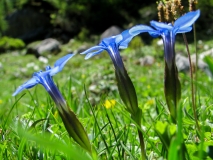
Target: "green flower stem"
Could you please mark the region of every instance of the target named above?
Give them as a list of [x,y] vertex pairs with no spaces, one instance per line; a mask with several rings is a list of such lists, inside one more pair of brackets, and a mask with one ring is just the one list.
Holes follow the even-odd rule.
[[145,145],[143,135],[143,134],[140,129],[138,129],[138,133],[140,144],[141,152],[142,160],[146,160],[146,158]]
[[185,34],[183,32],[183,38],[186,45],[186,47],[188,55],[190,67],[190,71],[191,83],[191,87],[192,103],[192,107],[194,115],[196,126],[197,130],[200,131],[200,129],[197,116],[196,110],[196,106],[195,97],[196,97],[194,85],[194,81],[193,74],[192,65],[190,53],[189,51],[187,39]]
[[136,122],[137,126],[138,130],[137,128],[138,132],[138,135],[140,143],[141,153],[142,160],[146,160],[146,156],[145,145],[143,134],[140,128],[139,130],[139,127],[141,127],[141,118],[142,114],[141,109],[138,108],[138,115],[132,116],[134,115],[131,116],[134,121]]
[[[194,78],[196,82],[198,76],[197,72],[198,68],[198,59],[197,44],[196,31],[195,22],[193,25],[193,30],[194,40],[195,50],[196,58],[195,71],[195,75]],[[197,93],[196,95],[197,91],[197,83],[195,83],[194,87],[195,101],[195,105],[196,107],[197,99],[197,95],[196,97]]]

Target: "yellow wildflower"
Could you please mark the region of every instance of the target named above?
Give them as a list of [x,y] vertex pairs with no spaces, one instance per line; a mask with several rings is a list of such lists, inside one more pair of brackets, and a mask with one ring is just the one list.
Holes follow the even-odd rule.
[[146,103],[145,103],[143,108],[146,109],[147,109],[154,105],[155,104],[155,100],[153,99],[149,99],[149,101],[148,99]]
[[85,74],[82,74],[81,77],[83,79],[86,77]]
[[115,100],[106,100],[104,104],[104,107],[107,109],[114,107],[116,102]]
[[146,104],[149,105],[154,105],[155,101],[154,99],[150,99],[148,100],[147,100]]
[[58,111],[55,111],[54,114],[54,118],[56,118],[57,120],[58,116]]

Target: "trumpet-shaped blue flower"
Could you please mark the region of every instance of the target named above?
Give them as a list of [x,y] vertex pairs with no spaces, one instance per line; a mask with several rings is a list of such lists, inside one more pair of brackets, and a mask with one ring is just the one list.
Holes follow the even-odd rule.
[[[124,49],[128,47],[128,43],[132,40],[133,37],[141,33],[138,33],[140,32],[134,34],[130,34],[129,30],[126,30],[121,33],[121,34],[107,38],[103,39],[99,44],[99,45],[92,47],[85,51],[80,54],[87,54],[85,58],[86,59],[88,59],[94,56],[95,55],[99,54],[105,50],[109,53],[109,55],[111,58],[116,70],[119,69],[123,74],[124,70],[124,67],[123,62],[120,55],[119,50],[120,49]],[[150,27],[146,26],[144,26],[144,28],[143,32],[148,32]]]
[[60,103],[57,101],[61,101],[63,103],[65,102],[63,98],[55,85],[52,79],[52,76],[56,74],[62,70],[64,66],[67,62],[68,60],[74,56],[74,54],[69,54],[65,56],[56,61],[53,68],[52,68],[49,66],[46,67],[46,71],[42,71],[36,72],[33,74],[33,77],[22,85],[18,87],[16,91],[13,94],[13,96],[17,95],[20,92],[25,89],[28,89],[33,87],[38,84],[44,85],[43,86],[51,96],[55,102]]
[[[139,33],[134,34],[130,34],[129,30],[124,30],[121,34],[107,38],[103,39],[99,44],[98,46],[91,47],[91,48],[81,53],[82,54],[87,54],[85,58],[86,59],[88,59],[95,55],[96,55],[104,51],[104,50],[107,51],[114,65],[116,78],[117,80],[117,84],[120,96],[126,107],[126,110],[130,113],[132,117],[139,126],[141,125],[141,116],[142,112],[138,106],[138,102],[136,92],[133,84],[124,66],[124,64],[120,55],[119,49],[123,49],[127,48],[129,43],[132,39],[135,36],[139,34]],[[148,31],[149,27],[145,25],[144,30]],[[144,147],[142,150],[144,151]]]
[[122,49],[127,48],[128,44],[135,35],[140,34],[138,33],[134,34],[134,35],[129,33],[129,30],[124,30],[121,34],[107,38],[103,39],[99,44],[98,46],[94,46],[83,52],[80,54],[87,54],[85,58],[86,59],[88,59],[95,55],[99,54],[105,50],[107,51],[113,63],[115,68],[115,72],[118,83],[118,87],[121,98],[125,104],[127,108],[127,109],[131,114],[135,114],[138,113],[138,109],[137,98],[134,87],[127,73],[125,68],[121,57],[118,49]]
[[41,84],[46,90],[54,101],[57,107],[62,120],[70,136],[81,146],[91,153],[92,153],[92,148],[87,135],[82,125],[78,119],[73,111],[71,111],[65,100],[60,92],[54,83],[52,77],[54,75],[61,71],[68,60],[74,56],[74,54],[69,54],[65,56],[56,61],[53,68],[49,66],[46,67],[46,71],[41,71],[34,73],[32,78],[19,87],[18,88],[13,94],[13,96],[17,95],[20,92],[25,89],[28,89],[33,87],[38,84]]
[[[168,24],[160,22],[154,21],[152,21],[150,22],[151,26],[155,28],[156,29],[154,29],[150,27],[148,29],[149,34],[154,37],[156,37],[161,36],[163,40],[164,44],[164,52],[165,60],[167,64],[169,69],[171,69],[172,61],[174,60],[175,56],[174,46],[175,44],[175,35],[178,33],[184,33],[189,32],[192,30],[192,26],[195,21],[197,20],[200,15],[200,10],[196,10],[198,11],[189,12],[184,15],[176,20],[173,25],[170,23]],[[133,35],[141,33],[148,30],[143,28],[146,26],[144,25],[138,25],[134,27],[132,27],[129,31],[129,33]]]
[[133,35],[141,33],[148,30],[148,32],[151,36],[156,37],[161,36],[163,40],[164,46],[165,68],[164,87],[164,91],[166,99],[166,101],[172,117],[172,120],[175,121],[176,119],[176,109],[181,96],[181,90],[180,83],[178,77],[178,73],[177,68],[175,62],[175,35],[178,33],[183,33],[191,31],[193,23],[197,20],[200,15],[200,11],[198,9],[197,11],[189,12],[184,15],[176,20],[173,25],[170,23],[168,24],[160,22],[155,21],[151,21],[150,23],[152,27],[151,27],[144,29],[145,25],[139,25],[132,27],[129,31],[129,33]]
[[[129,34],[129,30],[124,30],[121,34],[107,38],[103,39],[99,44],[98,46],[94,46],[83,52],[80,54],[87,54],[85,58],[85,59],[89,59],[93,56],[98,54],[105,50],[107,51],[114,65],[115,69],[115,73],[117,81],[117,84],[120,96],[126,107],[126,110],[130,113],[132,118],[140,127],[141,123],[141,118],[142,114],[141,110],[138,106],[138,102],[136,92],[133,84],[129,76],[128,75],[121,57],[119,51],[119,49],[124,49],[128,47],[128,44],[132,39],[135,36],[140,33],[133,34]],[[138,131],[141,145],[142,159],[146,159],[144,144],[142,133],[139,129]],[[150,27],[144,26],[144,30],[148,29]]]

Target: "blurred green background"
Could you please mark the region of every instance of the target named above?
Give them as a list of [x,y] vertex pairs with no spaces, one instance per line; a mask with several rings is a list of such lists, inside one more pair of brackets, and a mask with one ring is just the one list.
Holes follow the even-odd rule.
[[[157,4],[156,0],[107,0],[68,0],[64,1],[58,0],[0,0],[0,37],[5,36],[22,39],[26,44],[34,41],[44,39],[50,37],[59,39],[63,43],[67,43],[72,38],[76,37],[83,41],[88,40],[94,40],[96,35],[100,35],[102,33],[108,28],[113,25],[120,27],[122,29],[126,29],[137,24],[149,24],[149,21],[154,20],[158,20],[157,13]],[[197,6],[201,11],[201,15],[196,26],[200,39],[210,39],[213,35],[213,11],[212,13],[213,4],[213,0],[199,0]],[[188,0],[182,2],[185,12],[188,12]],[[145,41],[149,40],[148,36],[144,36]],[[22,47],[18,43],[17,48]],[[2,48],[0,52],[4,52]]]
[[[1,136],[0,151],[0,159],[16,159],[22,157],[26,159],[46,159],[58,159],[69,159],[66,155],[71,155],[69,143],[67,139],[68,135],[53,104],[45,90],[39,85],[29,90],[25,90],[13,98],[12,94],[16,88],[31,78],[33,73],[43,69],[48,65],[52,66],[56,60],[68,53],[75,51],[80,52],[98,43],[103,32],[111,26],[117,26],[121,31],[138,24],[148,24],[152,20],[158,20],[156,0],[0,0],[0,132]],[[99,125],[103,128],[104,137],[112,147],[117,140],[112,136],[109,119],[105,115],[109,113],[113,126],[120,141],[125,144],[120,148],[130,148],[132,156],[139,157],[137,137],[119,96],[117,90],[113,66],[108,55],[105,52],[86,61],[83,55],[78,54],[68,62],[61,73],[54,76],[54,80],[67,102],[83,123],[90,136],[93,144],[97,148],[101,158],[105,156],[104,145],[99,143],[102,139],[98,131],[84,91],[88,92],[88,100],[95,109]],[[163,88],[164,66],[162,40],[151,38],[147,33],[134,38],[129,44],[128,48],[120,51],[127,70],[134,84],[138,97],[139,107],[143,109],[143,128],[147,129],[146,139],[147,143],[147,154],[154,155],[158,158],[163,156],[157,151],[162,148],[162,144],[156,132],[155,127],[156,120],[162,121],[166,125],[169,116],[166,108]],[[213,47],[213,0],[199,0],[197,8],[201,10],[201,17],[196,21],[197,47],[193,44],[193,31],[186,34],[191,55],[197,51],[198,55],[211,51]],[[209,68],[204,65],[203,69],[199,68],[195,83],[197,87],[198,96],[197,100],[199,119],[205,133],[205,147],[212,143],[212,99],[213,95],[212,88],[212,77],[202,71]],[[189,153],[194,159],[194,153],[198,152],[199,148],[196,131],[193,127],[194,122],[191,104],[190,70],[179,74],[182,86],[182,99],[184,107],[184,135]],[[186,48],[181,34],[178,34],[175,46],[176,53],[183,56],[187,56]],[[104,100],[116,100],[115,107],[108,111],[103,108]],[[33,134],[20,134],[17,128],[27,128],[34,125]],[[189,10],[188,0],[182,0],[185,13]],[[207,61],[213,75],[213,63],[212,58]],[[49,43],[57,47],[52,50],[44,49]],[[52,133],[48,136],[54,141],[47,140],[43,133]],[[116,152],[113,148],[112,155],[118,157]],[[62,140],[60,144],[57,140],[59,136]],[[43,50],[37,48],[43,44]],[[55,146],[61,150],[55,152]],[[43,41],[51,38],[51,41]],[[43,147],[46,149],[43,153]]]

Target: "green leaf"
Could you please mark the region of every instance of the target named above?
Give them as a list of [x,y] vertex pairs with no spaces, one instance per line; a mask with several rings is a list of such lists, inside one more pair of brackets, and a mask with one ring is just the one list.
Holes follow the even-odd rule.
[[[76,159],[91,160],[91,157],[82,150],[79,150],[79,148],[75,146],[68,143],[64,143],[64,142],[57,139],[51,139],[49,138],[51,137],[46,134],[38,135],[34,135],[36,134],[32,133],[22,130],[19,127],[19,133],[21,137],[24,137],[21,143],[22,145],[21,145],[20,154],[21,152],[23,147],[27,140],[28,141],[34,142],[38,145],[46,149],[48,149],[54,152],[55,151],[60,152],[69,157],[71,157],[68,159]],[[22,154],[18,155],[20,156]]]
[[168,149],[170,145],[170,139],[168,133],[168,123],[166,122],[157,121],[155,125],[155,130],[164,146],[167,150],[168,150]]
[[20,160],[23,158],[22,154],[23,156],[22,152],[23,153],[26,141],[26,138],[22,138],[21,142],[18,149],[18,159]]
[[182,116],[183,112],[182,114],[182,108],[180,104],[177,109],[177,127],[178,127],[177,131],[176,136],[172,139],[171,144],[169,148],[168,160],[188,160],[189,158],[189,157],[186,146],[183,139],[183,131],[182,133],[183,129]]
[[178,155],[179,145],[178,141],[176,138],[172,140],[174,141],[171,142],[170,148],[169,146],[169,151],[168,160],[180,160]]
[[212,57],[208,56],[206,56],[205,55],[204,60],[208,65],[211,72],[213,75],[213,61]]
[[212,158],[213,160],[213,145],[209,146],[208,147],[208,156]]

